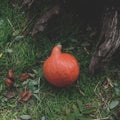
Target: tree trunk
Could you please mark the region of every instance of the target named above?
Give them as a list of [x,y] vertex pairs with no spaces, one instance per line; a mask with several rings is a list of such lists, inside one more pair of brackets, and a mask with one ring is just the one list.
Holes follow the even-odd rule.
[[95,74],[97,72],[105,70],[105,69],[107,65],[107,63],[109,63],[116,51],[118,51],[120,47],[120,7],[119,9],[117,8],[106,9],[102,22],[103,21],[101,32],[99,39],[99,43],[97,44],[96,49],[94,53],[90,62],[89,69],[89,70],[91,74]]

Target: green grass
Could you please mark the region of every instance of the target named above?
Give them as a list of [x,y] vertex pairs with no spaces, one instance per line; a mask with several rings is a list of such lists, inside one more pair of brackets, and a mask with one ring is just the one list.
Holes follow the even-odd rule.
[[[0,120],[18,120],[21,115],[30,115],[32,118],[32,120],[91,120],[95,119],[100,120],[103,118],[110,117],[107,119],[113,120],[117,120],[114,115],[118,109],[119,105],[115,106],[113,109],[109,109],[109,104],[114,100],[120,101],[120,85],[119,83],[120,75],[119,71],[115,72],[113,71],[114,65],[108,69],[105,73],[101,73],[95,76],[92,76],[89,74],[88,67],[94,48],[90,51],[90,54],[87,54],[84,49],[84,44],[90,41],[89,34],[84,33],[80,34],[81,26],[78,21],[74,22],[70,15],[66,16],[59,16],[54,20],[56,27],[53,22],[48,26],[44,33],[39,33],[38,37],[39,38],[35,39],[30,36],[24,36],[20,33],[27,25],[27,18],[25,14],[20,14],[18,11],[19,7],[16,4],[16,8],[12,8],[11,3],[8,4],[8,0],[5,0],[0,3],[0,53],[4,54],[0,58]],[[81,71],[80,76],[76,83],[69,87],[64,89],[55,88],[48,83],[44,78],[42,74],[42,69],[43,61],[49,56],[54,45],[58,43],[59,41],[63,46],[63,51],[68,52],[74,55],[78,60],[80,64]],[[15,97],[10,99],[4,95],[9,89],[5,85],[5,81],[9,69],[12,69],[14,71],[16,78],[15,80],[16,84],[16,88],[12,89],[16,94]],[[21,93],[25,89],[33,91],[33,96],[28,102],[22,103],[18,101]],[[24,72],[28,72],[34,75],[35,73],[35,77],[28,79],[26,84],[19,82],[18,77]],[[109,78],[113,87],[109,86],[108,89],[104,89],[103,83],[109,79]],[[48,37],[52,34],[52,40]],[[39,90],[39,92],[35,93],[36,90]]]

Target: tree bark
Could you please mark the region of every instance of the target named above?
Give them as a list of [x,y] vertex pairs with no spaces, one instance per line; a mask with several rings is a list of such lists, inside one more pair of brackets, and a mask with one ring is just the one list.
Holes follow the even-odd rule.
[[109,63],[116,51],[118,51],[120,47],[120,9],[116,8],[106,9],[102,22],[103,21],[101,32],[99,39],[99,41],[96,47],[96,49],[94,53],[90,62],[89,69],[89,70],[92,75],[96,73],[97,72],[105,70],[106,67],[108,63]]

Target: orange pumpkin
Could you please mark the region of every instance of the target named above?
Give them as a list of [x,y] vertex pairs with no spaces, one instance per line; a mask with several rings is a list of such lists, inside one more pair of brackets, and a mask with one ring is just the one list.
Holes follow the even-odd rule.
[[51,54],[49,58],[44,62],[43,68],[43,72],[44,76],[49,83],[57,87],[66,87],[70,85],[77,80],[78,76],[79,76],[80,70],[78,62],[74,56],[70,54],[66,53],[62,53],[61,51],[62,47],[61,45],[56,45],[53,49]]

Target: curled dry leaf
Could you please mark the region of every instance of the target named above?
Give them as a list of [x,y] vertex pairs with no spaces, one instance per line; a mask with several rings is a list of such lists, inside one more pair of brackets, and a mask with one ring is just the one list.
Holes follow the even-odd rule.
[[20,81],[22,82],[29,78],[30,78],[30,77],[29,73],[23,73],[19,78]]
[[12,88],[14,85],[14,83],[11,79],[7,78],[6,77],[5,83],[8,88]]
[[21,101],[25,102],[29,100],[32,95],[32,92],[30,91],[27,91],[23,92],[20,96],[20,101]]
[[8,73],[8,78],[10,78],[12,80],[16,79],[15,78],[14,74],[12,70],[9,70]]

